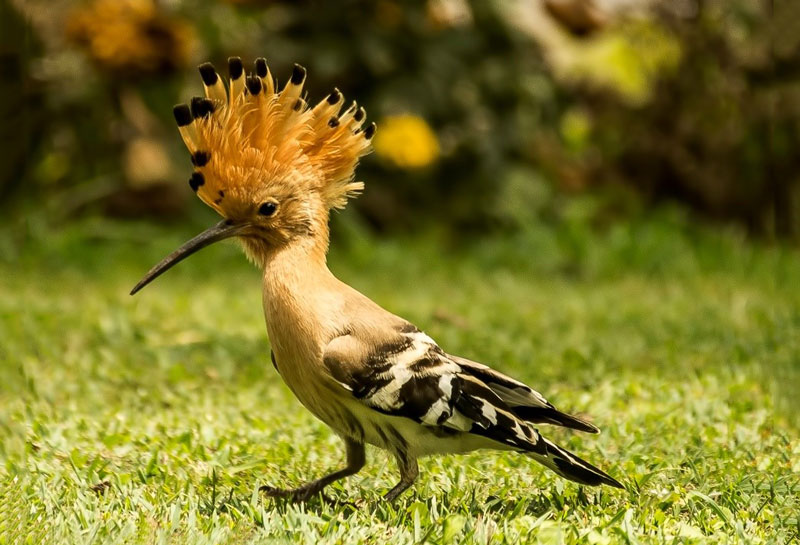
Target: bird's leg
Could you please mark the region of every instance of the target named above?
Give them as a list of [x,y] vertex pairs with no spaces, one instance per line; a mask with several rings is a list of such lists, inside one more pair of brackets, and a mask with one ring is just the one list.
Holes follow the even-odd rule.
[[311,497],[319,493],[328,485],[338,480],[354,474],[361,470],[365,464],[365,448],[363,444],[354,441],[350,439],[345,439],[347,461],[347,465],[342,469],[333,472],[320,478],[293,489],[279,489],[264,485],[259,489],[269,497],[288,498],[294,501],[306,501]]
[[384,495],[384,499],[389,502],[393,501],[414,483],[419,474],[418,462],[416,458],[409,458],[404,454],[397,454],[396,456],[399,470],[401,475],[400,482]]

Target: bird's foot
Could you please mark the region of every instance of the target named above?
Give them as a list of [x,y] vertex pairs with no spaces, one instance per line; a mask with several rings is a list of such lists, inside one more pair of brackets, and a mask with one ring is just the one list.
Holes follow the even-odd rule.
[[413,483],[413,479],[402,479],[400,483],[399,483],[385,494],[384,494],[383,498],[385,502],[389,503],[393,503],[401,494],[411,487]]
[[307,501],[316,494],[321,493],[321,488],[312,485],[316,483],[308,483],[308,484],[292,489],[283,489],[265,485],[260,487],[260,491],[269,497],[287,499],[296,502],[303,502]]
[[286,499],[293,503],[303,503],[308,501],[317,495],[321,501],[329,505],[335,505],[339,503],[322,492],[322,488],[316,482],[312,482],[305,485],[292,489],[282,489],[273,487],[266,485],[261,486],[259,490],[267,496],[273,498],[279,498]]
[[403,489],[399,489],[396,487],[389,491],[383,496],[383,500],[388,503],[393,503],[397,498],[403,491]]

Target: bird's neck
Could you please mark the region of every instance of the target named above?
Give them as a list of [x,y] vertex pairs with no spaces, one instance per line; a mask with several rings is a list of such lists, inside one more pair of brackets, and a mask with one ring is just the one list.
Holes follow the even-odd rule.
[[263,305],[271,342],[277,354],[285,354],[289,351],[299,350],[297,357],[310,357],[330,334],[331,324],[330,316],[336,313],[336,293],[339,282],[328,269],[326,262],[328,243],[328,230],[326,225],[316,225],[310,234],[294,238],[284,245],[270,249],[263,255]]
[[326,258],[328,245],[327,228],[324,233],[317,231],[312,235],[296,238],[284,245],[268,250],[260,264],[263,268],[265,285],[283,286],[287,288],[298,289],[308,288],[311,283],[317,282],[321,279],[332,276],[327,266]]

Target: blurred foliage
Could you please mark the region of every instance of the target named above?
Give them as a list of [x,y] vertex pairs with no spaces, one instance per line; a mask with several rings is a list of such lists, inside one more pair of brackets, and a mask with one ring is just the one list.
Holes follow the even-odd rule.
[[71,11],[66,22],[66,37],[84,49],[100,70],[109,72],[115,77],[131,78],[153,73],[170,73],[186,64],[190,54],[193,35],[192,28],[186,21],[170,17],[159,10],[154,0],[96,0]]
[[644,106],[652,97],[655,82],[673,75],[681,59],[682,51],[681,43],[675,36],[662,26],[651,21],[633,21],[612,32],[603,33],[593,38],[577,41],[571,50],[566,48],[565,53],[571,56],[571,61],[565,67],[565,77],[569,79],[590,81],[596,86],[601,86],[617,94],[622,99],[635,106]]
[[43,204],[60,219],[97,209],[116,216],[181,218],[192,198],[183,181],[191,170],[170,117],[171,105],[200,92],[201,84],[191,66],[208,59],[222,67],[230,54],[252,59],[265,54],[278,81],[286,81],[293,61],[309,68],[309,100],[320,100],[336,85],[350,98],[357,98],[379,127],[375,155],[366,159],[358,174],[369,186],[356,205],[368,223],[379,229],[439,225],[459,234],[499,227],[515,229],[531,221],[566,221],[563,195],[592,190],[605,196],[596,213],[600,220],[637,212],[664,200],[676,200],[709,217],[740,222],[756,233],[800,238],[800,15],[792,2],[715,1],[701,0],[621,2],[580,0],[469,2],[465,0],[348,0],[339,2],[259,0],[1,0],[3,77],[0,89],[4,119],[2,141],[9,157],[0,170],[0,192],[4,206],[24,211],[20,203]]
[[791,21],[796,35],[800,35],[800,4],[775,9],[781,13],[770,14],[768,2],[716,3],[709,2],[698,10],[689,25],[667,14],[660,19],[680,41],[685,53],[675,76],[662,80],[652,99],[641,108],[625,109],[606,97],[585,97],[585,109],[591,103],[595,121],[596,146],[605,152],[603,164],[597,163],[597,179],[629,184],[651,200],[676,199],[712,217],[737,220],[753,232],[798,237],[800,233],[800,61],[800,40],[793,38],[794,44],[774,34],[779,17]]
[[0,163],[0,203],[9,203],[11,194],[19,191],[32,167],[31,160],[47,129],[47,117],[42,107],[43,97],[42,90],[30,76],[30,58],[40,54],[41,45],[29,31],[26,21],[19,14],[4,3],[0,1],[0,120],[0,143],[3,149],[3,159]]

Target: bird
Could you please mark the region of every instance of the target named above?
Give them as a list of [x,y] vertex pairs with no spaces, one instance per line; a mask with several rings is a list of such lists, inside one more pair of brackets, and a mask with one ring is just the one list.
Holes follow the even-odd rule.
[[249,259],[262,270],[263,293],[262,302],[275,370],[303,406],[341,437],[345,448],[345,467],[293,488],[262,487],[267,496],[302,502],[321,494],[329,484],[358,472],[366,465],[365,445],[373,445],[395,457],[401,478],[382,498],[391,502],[412,486],[419,474],[418,458],[425,456],[488,449],[511,451],[530,457],[562,477],[585,485],[623,488],[622,484],[600,469],[542,436],[536,425],[547,424],[595,434],[599,429],[585,419],[562,412],[531,387],[486,365],[444,351],[432,338],[408,321],[388,311],[334,276],[327,266],[330,210],[341,208],[365,186],[353,176],[359,159],[369,152],[377,125],[366,122],[366,111],[354,102],[345,108],[343,95],[337,88],[312,107],[303,91],[307,70],[295,63],[288,81],[280,89],[264,58],[258,58],[247,75],[241,57],[228,58],[227,83],[210,62],[198,66],[205,93],[173,108],[174,116],[194,167],[188,184],[201,200],[221,215],[223,220],[188,241],[153,267],[131,291],[131,296],[180,261],[214,242],[235,236]]

